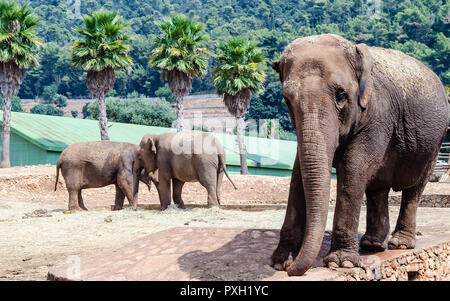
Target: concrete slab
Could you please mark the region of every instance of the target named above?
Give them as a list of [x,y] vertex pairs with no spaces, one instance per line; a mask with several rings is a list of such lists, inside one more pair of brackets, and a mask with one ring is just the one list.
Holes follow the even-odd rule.
[[82,280],[157,281],[222,280],[226,281],[241,280],[287,280],[291,281],[310,280],[438,280],[448,274],[450,243],[450,236],[442,237],[420,237],[415,250],[389,250],[379,253],[361,255],[362,267],[351,269],[328,269],[323,266],[322,259],[327,253],[330,247],[330,234],[326,232],[319,256],[311,269],[303,277],[288,277],[285,272],[275,270],[268,265],[269,259],[279,240],[279,230],[263,229],[206,228],[183,227],[185,228],[174,228],[146,236],[120,247],[81,258],[72,257],[67,264],[51,269],[48,274],[48,280]]

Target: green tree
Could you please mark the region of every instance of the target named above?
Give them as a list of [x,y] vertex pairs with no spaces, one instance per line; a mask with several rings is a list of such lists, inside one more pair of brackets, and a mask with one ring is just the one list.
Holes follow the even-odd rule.
[[72,117],[77,118],[79,114],[80,113],[76,110],[72,110],[71,113]]
[[249,42],[241,37],[228,39],[228,41],[219,45],[219,53],[217,56],[219,66],[214,69],[214,75],[213,83],[217,90],[217,94],[224,96],[224,102],[228,110],[236,119],[236,126],[237,138],[240,156],[241,170],[241,174],[248,174],[248,169],[246,159],[246,150],[244,138],[244,133],[245,125],[244,116],[247,112],[250,106],[251,94],[256,94],[261,93],[264,89],[265,74],[261,68],[260,63],[264,62],[265,58],[255,42]]
[[56,84],[52,84],[48,86],[46,86],[43,90],[42,97],[47,104],[52,103],[56,97],[58,89],[57,85]]
[[35,33],[35,27],[40,24],[37,18],[33,15],[33,11],[26,5],[20,6],[14,1],[0,1],[0,86],[3,97],[3,117],[2,140],[2,159],[0,164],[0,168],[10,167],[10,135],[11,113],[11,98],[17,95],[26,73],[25,68],[38,65],[37,47],[41,44]]
[[157,47],[153,51],[149,63],[152,66],[161,71],[161,77],[163,81],[167,78],[170,90],[176,97],[177,119],[177,131],[182,131],[184,127],[183,104],[184,97],[189,94],[192,88],[192,82],[194,78],[201,77],[206,74],[208,64],[207,55],[210,54],[208,50],[198,46],[206,37],[203,32],[205,27],[203,24],[197,23],[195,19],[179,15],[175,15],[161,23],[157,23],[162,32],[159,36],[155,38],[154,43]]
[[62,108],[67,106],[67,97],[63,95],[57,94],[54,99],[53,102],[58,108]]
[[76,29],[76,32],[82,35],[82,39],[74,43],[72,47],[72,63],[74,67],[80,67],[87,71],[87,85],[93,96],[98,99],[100,132],[102,140],[109,140],[108,131],[105,98],[105,94],[114,87],[115,69],[131,71],[132,60],[128,53],[130,47],[122,43],[130,38],[123,31],[128,25],[117,13],[101,10],[90,14],[83,17],[84,26]]
[[176,102],[176,98],[175,97],[171,91],[167,84],[159,88],[155,91],[155,94],[158,98],[163,99],[171,103],[175,103]]

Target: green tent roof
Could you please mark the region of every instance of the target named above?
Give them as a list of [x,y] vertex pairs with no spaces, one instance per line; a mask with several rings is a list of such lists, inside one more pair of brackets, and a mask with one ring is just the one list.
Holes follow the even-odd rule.
[[[59,117],[25,113],[20,113],[12,112],[11,132],[48,151],[61,152],[68,146],[76,142],[93,141],[100,140],[100,134],[98,121],[64,117]],[[253,137],[245,137],[248,156],[248,165],[251,167],[257,167],[277,169],[291,170],[295,158],[297,147],[297,142]],[[167,132],[174,132],[176,129],[110,122],[111,126],[108,133],[112,141],[128,142],[138,144],[143,136],[148,133],[155,134],[159,134]],[[227,160],[227,165],[232,165],[239,166],[240,164],[236,139],[235,135],[213,133],[223,144],[225,149]],[[0,122],[2,119],[2,111],[0,111]]]

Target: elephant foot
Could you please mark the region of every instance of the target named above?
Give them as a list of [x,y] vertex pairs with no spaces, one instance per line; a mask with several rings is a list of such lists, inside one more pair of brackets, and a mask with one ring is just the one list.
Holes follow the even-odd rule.
[[208,203],[208,208],[216,208],[220,207],[218,203],[217,204],[213,203]]
[[370,235],[366,233],[367,234],[364,234],[360,241],[360,250],[364,252],[381,252],[385,250],[387,246],[387,242],[386,240],[382,241],[378,238],[375,236]]
[[177,207],[180,209],[186,209],[185,205],[183,204],[177,204]]
[[83,209],[77,206],[73,206],[75,207],[69,207],[69,211],[72,213],[79,212],[83,211]]
[[123,206],[121,206],[115,205],[112,210],[115,211],[119,211],[123,209]]
[[416,242],[415,235],[411,233],[403,231],[396,231],[392,236],[388,243],[388,248],[392,250],[395,249],[413,249],[415,246]]
[[168,205],[162,205],[161,204],[160,211],[165,211],[168,207]]
[[287,270],[292,263],[293,261],[293,256],[290,256],[291,252],[291,251],[286,248],[285,248],[278,246],[271,257],[269,264],[272,267],[276,270],[281,271],[287,271]]
[[324,262],[327,267],[330,268],[340,268],[338,267],[347,268],[351,268],[355,267],[360,266],[360,257],[358,252],[356,251],[344,250],[335,250],[337,251],[332,251],[324,258]]

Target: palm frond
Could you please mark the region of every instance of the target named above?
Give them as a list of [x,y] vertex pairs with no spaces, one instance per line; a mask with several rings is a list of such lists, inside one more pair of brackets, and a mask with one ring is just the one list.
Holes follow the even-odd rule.
[[212,54],[205,48],[199,47],[200,43],[207,38],[203,33],[205,26],[194,19],[180,15],[174,15],[161,22],[156,22],[161,31],[161,35],[156,37],[154,41],[155,48],[153,50],[149,61],[149,65],[161,71],[161,76],[164,81],[167,78],[168,72],[175,70],[182,72],[191,77],[200,77],[206,74],[208,62],[207,56]]
[[122,43],[130,38],[128,35],[124,34],[123,29],[129,25],[116,13],[104,10],[96,11],[82,17],[85,26],[75,29],[83,38],[72,45],[72,66],[79,67],[89,71],[101,71],[106,68],[119,69],[130,71],[133,64],[132,60],[128,53],[130,46]]
[[257,47],[256,42],[249,42],[240,37],[236,37],[218,45],[219,53],[216,57],[220,65],[213,70],[214,75],[213,84],[216,88],[219,95],[223,95],[227,94],[232,96],[244,90],[247,90],[252,93],[261,93],[264,89],[265,74],[259,66],[265,59],[262,53]]
[[41,45],[41,39],[36,36],[35,27],[42,23],[33,14],[32,10],[27,4],[20,6],[14,1],[0,1],[0,62],[7,62],[11,61],[18,65],[21,68],[25,68],[29,66],[34,66],[38,65],[38,57],[37,53],[38,49]]

